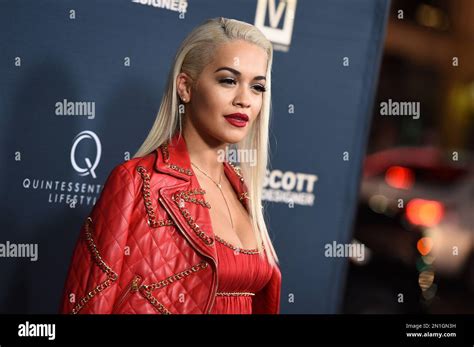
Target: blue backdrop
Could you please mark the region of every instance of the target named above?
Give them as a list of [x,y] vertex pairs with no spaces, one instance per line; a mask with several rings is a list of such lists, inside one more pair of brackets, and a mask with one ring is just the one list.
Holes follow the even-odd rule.
[[[37,244],[37,260],[25,257],[0,257],[0,313],[57,313],[70,257],[82,223],[92,208],[112,167],[133,156],[151,127],[160,103],[168,72],[179,44],[192,29],[206,19],[220,16],[238,19],[257,25],[275,45],[272,88],[271,163],[265,188],[266,209],[270,230],[280,257],[283,280],[281,313],[337,313],[341,302],[347,259],[324,257],[324,244],[350,242],[362,161],[367,141],[371,110],[390,0],[234,0],[230,1],[204,0],[153,1],[149,0],[53,1],[0,1],[0,135],[1,165],[0,176],[2,229],[0,244]],[[92,166],[94,174],[82,176],[81,169]]]

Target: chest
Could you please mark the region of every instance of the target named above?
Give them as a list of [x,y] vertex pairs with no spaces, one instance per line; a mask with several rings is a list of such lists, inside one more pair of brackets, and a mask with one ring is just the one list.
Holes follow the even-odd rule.
[[224,183],[221,190],[216,186],[207,185],[205,198],[211,207],[209,210],[213,232],[218,236],[225,240],[235,247],[246,249],[255,249],[257,244],[255,236],[252,230],[251,220],[247,210],[240,200],[235,192],[230,185]]

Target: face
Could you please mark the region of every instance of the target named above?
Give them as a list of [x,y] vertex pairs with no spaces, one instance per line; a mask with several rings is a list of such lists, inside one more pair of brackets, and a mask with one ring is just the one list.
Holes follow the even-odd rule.
[[210,143],[225,144],[240,142],[247,135],[250,128],[258,116],[262,106],[266,83],[267,54],[264,49],[246,41],[238,40],[220,46],[216,51],[213,59],[203,70],[196,81],[192,81],[185,73],[179,73],[177,81],[178,94],[185,100],[184,128],[193,128]]

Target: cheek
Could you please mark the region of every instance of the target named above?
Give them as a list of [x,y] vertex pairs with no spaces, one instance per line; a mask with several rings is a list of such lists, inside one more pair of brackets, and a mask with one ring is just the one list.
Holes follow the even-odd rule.
[[199,93],[195,94],[199,104],[195,105],[203,111],[217,111],[222,110],[225,105],[229,102],[230,95],[220,88],[215,87],[211,86],[200,91]]
[[209,97],[209,104],[213,106],[213,107],[217,109],[221,109],[221,111],[223,111],[227,108],[228,110],[229,105],[232,105],[232,101],[233,97],[232,94],[222,89],[216,89]]
[[263,96],[259,96],[259,97],[256,101],[254,111],[256,115],[256,117],[258,117],[263,105]]

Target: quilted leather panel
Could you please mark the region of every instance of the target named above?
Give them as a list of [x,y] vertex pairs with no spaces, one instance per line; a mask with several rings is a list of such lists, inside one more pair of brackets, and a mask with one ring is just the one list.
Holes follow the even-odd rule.
[[[97,249],[104,262],[117,274],[121,268],[124,258],[124,248],[127,238],[134,200],[135,193],[132,175],[123,165],[118,165],[111,173],[108,178],[101,194],[91,212],[92,223],[90,231],[94,240]],[[89,249],[85,240],[86,221],[81,229],[78,241],[74,250],[64,290],[64,294],[60,309],[64,313],[70,313],[77,302],[86,296],[96,286],[107,279],[105,272],[94,262]],[[118,288],[116,281],[110,286],[92,298],[80,311],[80,313],[110,313]],[[75,300],[71,301],[71,293]]]

